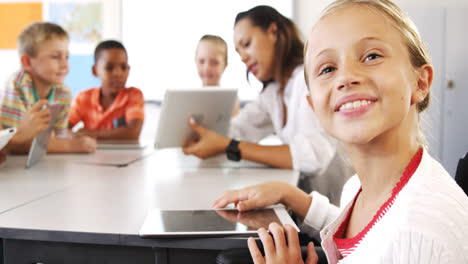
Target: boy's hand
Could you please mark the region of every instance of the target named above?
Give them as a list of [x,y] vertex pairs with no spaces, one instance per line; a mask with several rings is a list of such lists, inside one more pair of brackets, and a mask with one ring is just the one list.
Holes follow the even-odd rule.
[[[304,262],[302,258],[298,235],[296,229],[289,225],[285,225],[284,229],[276,223],[273,223],[269,225],[270,235],[264,228],[260,228],[258,231],[259,236],[264,248],[265,256],[263,256],[256,244],[255,240],[251,237],[248,240],[248,246],[253,260],[255,264],[262,264],[266,263],[270,264],[281,263],[299,263],[303,264]],[[311,241],[307,248],[307,257],[306,264],[316,264],[318,261],[318,257],[315,251],[313,243]]]
[[86,136],[82,136],[77,138],[79,148],[78,149],[79,152],[92,153],[96,151],[97,143],[96,139],[91,137]]
[[3,150],[0,150],[0,164],[6,161],[6,156],[5,149],[1,149]]
[[18,133],[19,141],[25,141],[32,140],[36,136],[47,129],[50,124],[50,110],[47,108],[42,109],[42,107],[48,105],[48,100],[40,100],[31,107],[28,111],[23,114],[21,122],[18,128]]
[[191,139],[182,149],[185,155],[192,154],[203,159],[211,157],[224,152],[227,146],[229,145],[230,139],[203,127],[195,122],[196,121],[192,118],[189,119],[189,124],[194,131],[198,135],[198,139]]

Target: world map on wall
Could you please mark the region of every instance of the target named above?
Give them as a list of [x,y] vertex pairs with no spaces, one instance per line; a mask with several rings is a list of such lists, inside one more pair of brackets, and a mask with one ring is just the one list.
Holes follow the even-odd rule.
[[69,34],[71,43],[84,44],[95,44],[102,40],[102,6],[100,2],[92,3],[80,3],[72,2],[70,3],[51,3],[49,6],[49,20],[54,23],[61,25]]

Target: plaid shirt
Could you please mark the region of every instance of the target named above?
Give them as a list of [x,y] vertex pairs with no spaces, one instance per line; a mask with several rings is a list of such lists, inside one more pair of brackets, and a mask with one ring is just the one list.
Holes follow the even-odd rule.
[[69,119],[70,125],[76,125],[79,121],[83,121],[86,129],[93,130],[107,130],[115,128],[128,123],[133,120],[144,120],[144,101],[142,92],[138,89],[133,87],[121,89],[108,109],[104,109],[100,103],[101,88],[93,88],[79,93],[72,103]]
[[[3,91],[0,91],[0,100],[1,104],[0,113],[0,123],[5,127],[18,127],[21,122],[23,114],[31,108],[36,102],[34,95],[34,84],[31,75],[23,70],[20,70],[12,75]],[[72,97],[71,91],[64,85],[53,85],[51,91],[49,103],[58,104],[62,106],[62,109],[60,110],[54,127],[56,134],[61,134],[65,132],[68,126],[68,114],[70,110],[70,104]]]

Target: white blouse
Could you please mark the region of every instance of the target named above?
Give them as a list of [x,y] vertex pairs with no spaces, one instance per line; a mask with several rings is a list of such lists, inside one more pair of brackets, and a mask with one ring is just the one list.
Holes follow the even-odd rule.
[[[306,98],[308,91],[304,77],[304,68],[301,64],[293,72],[284,90],[283,99],[278,92],[279,84],[275,82],[268,84],[256,100],[246,105],[231,122],[229,136],[244,141],[257,142],[269,135],[276,134],[284,144],[288,144],[292,157],[293,169],[309,174],[314,178],[312,184],[314,189],[330,197],[338,202],[342,187],[346,179],[351,176],[350,167],[337,152],[338,143],[325,132],[308,103]],[[283,100],[287,108],[287,124],[283,126],[284,115],[282,104]]]
[[327,255],[329,263],[468,263],[468,198],[443,167],[424,150],[422,160],[417,169],[395,199],[393,204],[381,219],[374,224],[351,254],[342,260],[332,237],[346,217],[355,196],[360,188],[359,178],[355,175],[344,186],[341,205],[346,205],[342,210],[329,203],[327,198],[316,192],[312,192],[313,201],[304,222],[317,229],[321,229],[322,245]]

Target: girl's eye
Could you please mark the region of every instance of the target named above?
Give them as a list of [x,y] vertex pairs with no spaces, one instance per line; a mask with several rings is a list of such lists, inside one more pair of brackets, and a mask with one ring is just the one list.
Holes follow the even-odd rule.
[[382,56],[379,55],[374,53],[369,55],[365,58],[364,62],[365,60],[365,62],[376,59]]
[[250,40],[244,43],[244,47],[247,48],[250,44]]
[[336,70],[336,68],[330,66],[325,68],[319,72],[319,75],[327,74],[332,72]]

